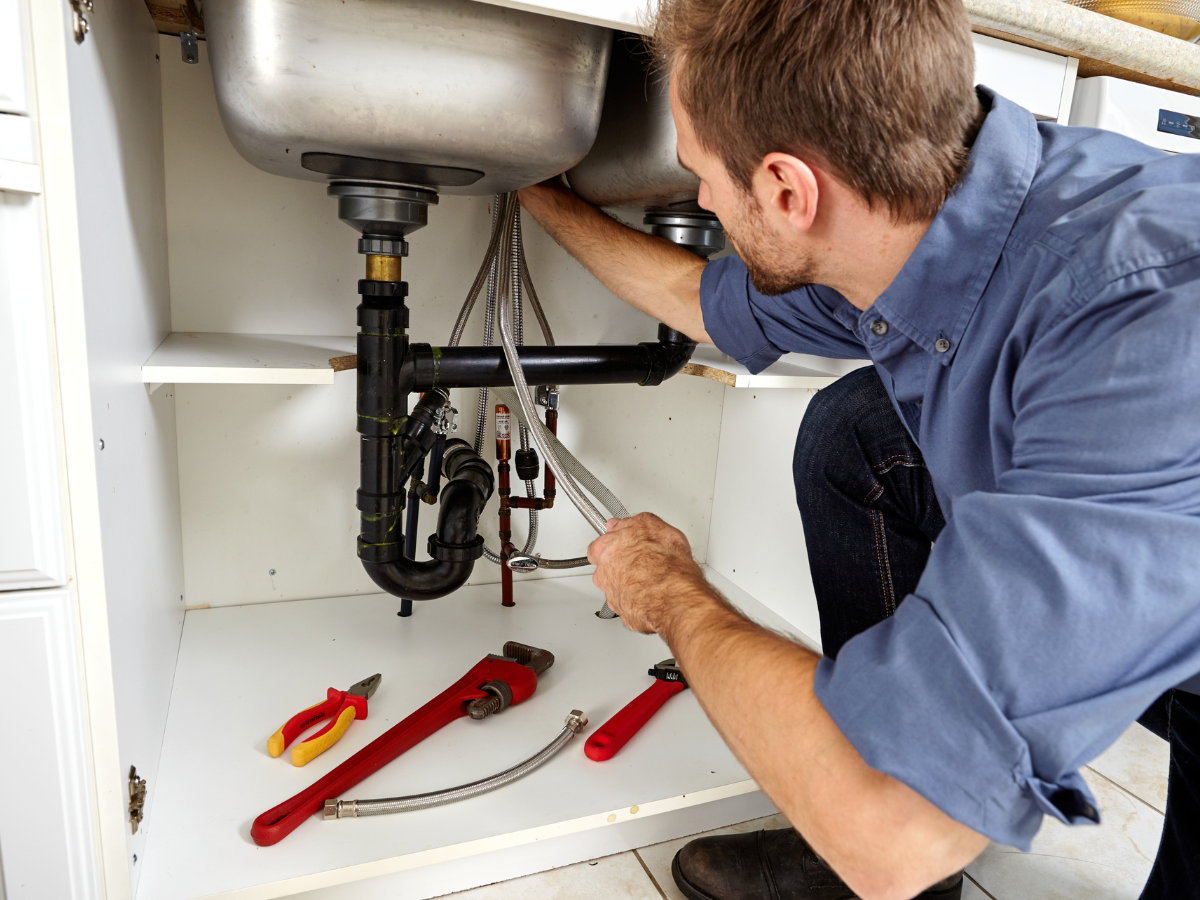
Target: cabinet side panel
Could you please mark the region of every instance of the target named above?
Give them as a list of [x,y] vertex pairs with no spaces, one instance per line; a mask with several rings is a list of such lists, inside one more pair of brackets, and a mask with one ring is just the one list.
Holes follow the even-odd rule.
[[769,390],[741,389],[726,388],[708,554],[709,565],[796,628],[815,647],[819,647],[820,623],[808,562],[803,528],[796,503],[792,470],[793,453],[798,429],[814,392],[803,389]]
[[161,102],[155,29],[142,0],[110,0],[89,13],[90,30],[83,44],[69,47],[68,58],[85,315],[105,578],[122,776],[132,764],[148,781],[147,818],[135,836],[126,831],[131,877],[136,881],[138,869],[133,862],[152,826],[156,776],[182,621],[182,569],[173,391],[148,394],[140,379],[140,366],[168,333],[170,318],[164,195]]

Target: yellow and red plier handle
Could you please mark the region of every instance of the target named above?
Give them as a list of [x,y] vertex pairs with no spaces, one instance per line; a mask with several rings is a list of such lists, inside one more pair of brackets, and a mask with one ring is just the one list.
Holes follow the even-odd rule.
[[272,757],[278,757],[301,734],[315,723],[326,718],[331,719],[325,727],[293,748],[291,756],[293,766],[301,767],[322,753],[339,740],[354,719],[366,719],[368,709],[367,698],[330,687],[328,691],[326,700],[305,709],[288,720],[268,741],[268,751]]

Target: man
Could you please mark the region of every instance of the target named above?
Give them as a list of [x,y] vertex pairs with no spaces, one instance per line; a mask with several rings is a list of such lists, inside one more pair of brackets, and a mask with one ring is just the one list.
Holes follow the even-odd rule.
[[962,0],[665,0],[653,44],[669,71],[680,161],[701,178],[699,202],[719,216],[739,255],[704,264],[677,247],[623,227],[554,184],[525,189],[520,200],[548,231],[623,300],[699,340],[712,342],[757,372],[789,350],[875,361],[815,397],[801,427],[795,458],[796,488],[821,616],[824,659],[743,619],[707,585],[682,534],[649,514],[617,522],[589,548],[597,583],[629,627],[665,637],[703,707],[739,758],[796,829],[693,841],[675,858],[675,881],[692,900],[959,897],[962,869],[992,839],[1026,848],[1045,814],[1075,825],[1099,820],[1094,800],[1078,771],[1160,698],[1151,717],[1171,730],[1172,766],[1164,836],[1144,899],[1200,896],[1200,859],[1196,840],[1200,698],[1172,688],[1200,672],[1200,170],[1200,158],[1168,155],[1106,132],[1037,123],[1028,112],[972,82],[973,52]]

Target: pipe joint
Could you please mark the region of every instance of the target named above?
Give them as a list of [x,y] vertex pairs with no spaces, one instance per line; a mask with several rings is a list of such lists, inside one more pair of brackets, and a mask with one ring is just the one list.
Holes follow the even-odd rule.
[[[384,590],[404,599],[415,600],[435,599],[455,591],[464,584],[472,571],[475,559],[482,555],[483,541],[477,533],[479,519],[494,487],[492,469],[464,440],[450,439],[446,443],[442,467],[448,481],[441,493],[437,531],[429,540],[431,560],[417,561],[405,558],[400,552],[403,542],[398,532],[394,543],[390,540],[376,544],[367,539],[368,523],[364,520],[364,531],[360,541],[360,555],[365,569],[374,582]],[[418,406],[427,401],[430,408],[439,400],[427,393]]]
[[408,293],[408,284],[400,280],[391,281],[385,280],[362,279],[358,280],[358,292],[365,300],[393,300],[401,304]]
[[656,386],[666,379],[678,374],[689,361],[696,344],[690,341],[670,342],[643,342],[639,346],[645,348],[649,357],[649,366],[646,378],[639,383],[644,386]]
[[471,562],[483,556],[484,538],[479,534],[473,541],[463,544],[451,544],[438,539],[437,534],[428,537],[427,551],[432,559],[451,562]]

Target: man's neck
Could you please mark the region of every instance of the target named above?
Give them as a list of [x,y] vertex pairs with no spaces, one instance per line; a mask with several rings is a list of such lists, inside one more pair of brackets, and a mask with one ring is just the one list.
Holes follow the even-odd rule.
[[836,202],[826,205],[824,217],[807,237],[812,243],[814,258],[820,260],[820,283],[835,289],[860,311],[869,308],[894,280],[913,253],[933,220],[897,223],[888,210],[879,207],[872,209],[853,191],[831,178],[822,186],[824,194],[837,193]]

